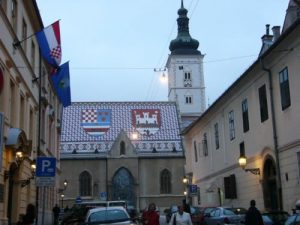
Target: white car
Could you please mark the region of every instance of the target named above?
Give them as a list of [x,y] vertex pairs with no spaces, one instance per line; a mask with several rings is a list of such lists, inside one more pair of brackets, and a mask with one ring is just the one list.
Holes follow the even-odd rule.
[[104,224],[121,225],[136,225],[131,219],[129,215],[124,207],[117,206],[115,207],[102,207],[90,209],[86,215],[85,224],[90,225]]

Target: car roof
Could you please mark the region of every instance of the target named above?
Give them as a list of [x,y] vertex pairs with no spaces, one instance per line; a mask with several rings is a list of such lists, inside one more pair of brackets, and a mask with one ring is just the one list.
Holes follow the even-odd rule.
[[118,210],[127,211],[123,208],[125,207],[119,206],[110,206],[108,207],[100,207],[94,208],[89,210],[90,213],[98,212],[98,211],[113,210]]

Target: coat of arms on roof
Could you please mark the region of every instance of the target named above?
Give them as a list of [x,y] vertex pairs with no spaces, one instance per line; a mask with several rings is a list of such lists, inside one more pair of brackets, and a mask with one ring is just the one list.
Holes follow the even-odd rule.
[[161,123],[160,110],[158,109],[136,109],[132,110],[132,119],[133,125],[135,128],[140,134],[149,136],[155,134],[160,128]]
[[99,136],[104,134],[109,130],[111,123],[111,110],[105,109],[85,109],[81,111],[81,126],[83,127],[84,131],[93,136]]

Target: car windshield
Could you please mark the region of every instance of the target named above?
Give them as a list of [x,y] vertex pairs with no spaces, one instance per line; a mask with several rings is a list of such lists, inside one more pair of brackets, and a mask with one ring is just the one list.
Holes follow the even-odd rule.
[[112,209],[114,210],[104,210],[98,211],[91,213],[88,220],[89,222],[106,223],[110,223],[126,221],[130,220],[128,216],[124,211],[116,209]]

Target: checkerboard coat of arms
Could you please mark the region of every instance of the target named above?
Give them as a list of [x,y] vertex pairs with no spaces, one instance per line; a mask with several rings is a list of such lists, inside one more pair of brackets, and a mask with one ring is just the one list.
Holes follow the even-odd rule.
[[140,134],[149,136],[154,134],[158,131],[159,131],[161,124],[160,110],[158,109],[134,109],[136,110],[132,110],[132,119],[133,125],[135,128]]
[[93,136],[99,136],[105,134],[109,129],[111,125],[111,110],[97,109],[85,109],[81,111],[81,126],[83,127],[84,131]]

